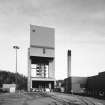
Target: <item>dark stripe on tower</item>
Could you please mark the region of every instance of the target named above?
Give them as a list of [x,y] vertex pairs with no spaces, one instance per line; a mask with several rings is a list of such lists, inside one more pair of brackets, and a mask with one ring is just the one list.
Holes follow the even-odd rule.
[[71,50],[68,50],[68,56],[71,56]]

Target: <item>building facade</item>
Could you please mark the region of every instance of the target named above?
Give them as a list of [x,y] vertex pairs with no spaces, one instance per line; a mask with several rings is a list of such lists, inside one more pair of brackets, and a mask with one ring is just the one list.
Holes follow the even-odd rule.
[[84,93],[86,89],[87,77],[77,77],[75,76],[73,77],[74,76],[67,78],[64,80],[64,84],[65,92],[68,93]]
[[55,46],[54,42],[55,44],[54,33],[54,29],[52,28],[37,26],[33,25],[30,25],[30,48],[28,50],[28,91],[30,91],[32,89],[37,89],[41,90],[44,89],[49,88],[50,90],[54,88],[55,74]]
[[100,96],[105,97],[105,72],[100,72],[99,74],[94,76],[88,77],[87,82],[86,89],[87,95],[93,96],[100,97]]

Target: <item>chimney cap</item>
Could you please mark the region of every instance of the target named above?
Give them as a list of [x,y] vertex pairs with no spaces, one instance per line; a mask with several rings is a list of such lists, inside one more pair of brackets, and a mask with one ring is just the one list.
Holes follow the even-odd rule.
[[71,50],[68,50],[68,56],[71,56]]

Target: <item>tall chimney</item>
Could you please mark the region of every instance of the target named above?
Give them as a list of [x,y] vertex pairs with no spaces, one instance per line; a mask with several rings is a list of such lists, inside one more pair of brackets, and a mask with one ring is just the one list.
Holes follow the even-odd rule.
[[70,77],[71,75],[71,50],[68,50],[67,55],[67,77]]

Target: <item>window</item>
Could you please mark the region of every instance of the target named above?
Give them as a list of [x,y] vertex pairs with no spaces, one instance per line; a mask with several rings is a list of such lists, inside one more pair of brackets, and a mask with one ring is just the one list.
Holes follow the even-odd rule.
[[32,77],[39,77],[44,78],[48,78],[48,65],[46,64],[32,64],[31,67],[31,71]]

